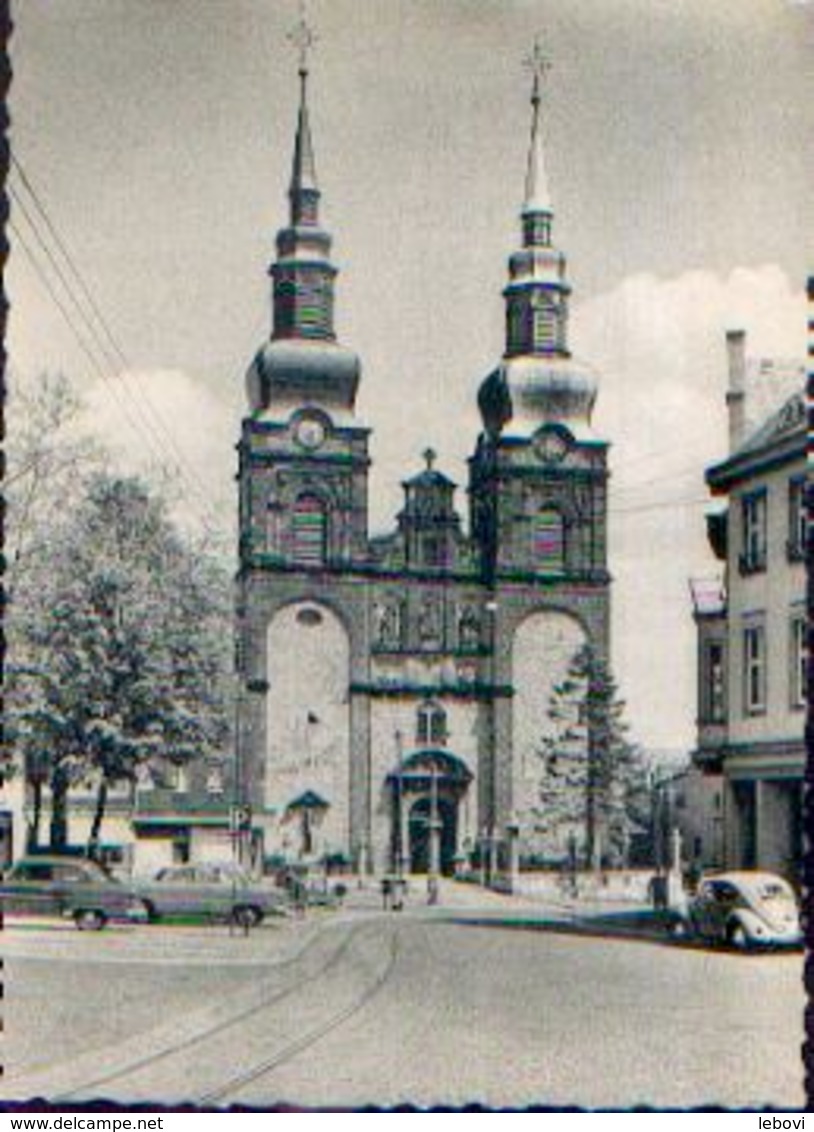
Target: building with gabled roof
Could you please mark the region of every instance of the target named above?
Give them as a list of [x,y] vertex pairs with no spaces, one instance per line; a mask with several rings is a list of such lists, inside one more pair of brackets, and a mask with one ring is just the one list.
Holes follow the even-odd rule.
[[804,364],[784,368],[800,385],[754,427],[747,427],[748,377],[769,381],[776,373],[771,361],[749,366],[744,331],[728,333],[730,455],[705,471],[710,490],[727,504],[708,516],[708,534],[713,551],[724,564],[724,581],[714,594],[709,586],[694,586],[694,614],[698,632],[698,741],[694,761],[709,772],[724,774],[724,854],[727,865],[777,869],[798,880],[802,851],[802,808],[806,674],[805,554],[807,539],[806,486],[807,419]]

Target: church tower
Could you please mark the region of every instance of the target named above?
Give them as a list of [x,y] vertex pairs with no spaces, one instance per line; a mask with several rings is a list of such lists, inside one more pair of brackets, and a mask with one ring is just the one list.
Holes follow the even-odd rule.
[[309,113],[307,52],[313,37],[303,21],[293,35],[300,50],[298,113],[288,200],[288,223],[276,235],[276,256],[269,270],[272,283],[272,325],[269,339],[259,349],[246,374],[248,408],[239,445],[240,548],[238,623],[238,660],[241,682],[238,745],[244,794],[267,846],[280,845],[294,857],[313,846],[318,826],[320,844],[345,851],[366,841],[365,814],[354,812],[350,798],[365,799],[366,737],[348,697],[351,680],[364,676],[366,656],[362,634],[366,616],[364,591],[356,574],[367,563],[368,430],[357,421],[354,406],[361,373],[358,355],[338,342],[334,326],[334,292],[337,270],[330,258],[331,238],[320,221],[320,198]]
[[470,532],[463,531],[455,503],[455,484],[437,467],[434,450],[425,450],[426,466],[403,482],[404,504],[391,531],[368,537],[369,430],[355,416],[361,365],[356,354],[338,342],[334,326],[335,270],[329,233],[323,226],[310,119],[307,54],[312,35],[301,22],[298,110],[286,224],[277,234],[272,280],[272,327],[247,372],[248,409],[239,443],[240,557],[238,580],[238,757],[244,799],[251,807],[254,842],[269,856],[310,863],[340,859],[361,870],[452,871],[468,860],[493,870],[537,850],[540,749],[552,689],[585,641],[607,652],[609,589],[606,561],[606,445],[591,428],[596,376],[570,354],[567,325],[569,295],[565,258],[553,243],[553,217],[544,164],[541,112],[542,57],[534,49],[531,134],[524,194],[521,247],[509,258],[505,350],[500,363],[481,385],[479,399],[483,428],[469,466]]
[[367,434],[355,421],[354,408],[361,368],[357,355],[337,342],[333,322],[336,269],[330,261],[331,236],[320,225],[318,189],[307,102],[308,72],[303,59],[299,70],[300,103],[289,193],[289,224],[276,235],[277,255],[269,270],[272,281],[272,333],[255,357],[246,377],[250,414],[244,439],[244,456],[263,465],[267,474],[243,478],[241,533],[244,561],[258,555],[281,568],[315,568],[365,558]]
[[494,688],[511,687],[511,697],[494,696],[492,730],[494,736],[493,799],[490,823],[499,829],[513,820],[529,828],[539,770],[533,754],[547,725],[548,696],[578,647],[588,640],[601,654],[607,653],[609,592],[606,552],[607,444],[595,434],[590,421],[598,385],[593,369],[572,357],[568,340],[569,291],[565,257],[553,240],[553,211],[546,172],[542,132],[542,81],[549,66],[536,44],[532,56],[531,130],[521,218],[521,246],[509,257],[505,304],[505,350],[500,364],[482,383],[477,397],[484,427],[470,462],[470,519],[484,583],[490,592],[494,627]]

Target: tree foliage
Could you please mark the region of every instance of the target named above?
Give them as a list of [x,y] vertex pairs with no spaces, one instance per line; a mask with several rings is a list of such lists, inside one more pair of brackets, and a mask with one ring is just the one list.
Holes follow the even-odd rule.
[[15,387],[8,400],[7,411],[9,434],[7,449],[8,466],[3,486],[8,511],[5,538],[6,568],[5,581],[7,593],[13,598],[18,585],[23,585],[27,575],[47,561],[47,550],[53,525],[63,511],[67,500],[75,497],[86,475],[102,466],[103,454],[101,447],[76,427],[83,411],[82,402],[66,376],[44,373],[28,385]]
[[69,381],[62,375],[43,373],[29,383],[16,382],[9,395],[6,408],[9,433],[6,450],[7,466],[3,484],[6,509],[5,523],[4,622],[5,641],[4,676],[5,703],[0,771],[5,779],[20,772],[21,755],[31,759],[29,782],[32,788],[35,816],[39,813],[44,772],[36,759],[19,749],[19,716],[25,673],[31,664],[30,647],[24,628],[39,610],[50,574],[51,546],[65,511],[80,497],[86,477],[101,466],[102,449],[76,428],[84,406]]
[[561,850],[568,841],[574,841],[585,862],[619,864],[625,859],[630,836],[647,812],[646,776],[640,750],[629,740],[624,703],[619,697],[616,683],[605,660],[586,644],[575,654],[562,681],[553,690],[549,707],[550,726],[537,747],[542,769],[539,788],[538,831],[550,851]]
[[77,501],[54,523],[48,544],[47,570],[39,575],[39,593],[17,603],[17,649],[13,661],[14,737],[32,785],[48,781],[52,797],[51,846],[59,848],[65,844],[68,790],[75,782],[96,783],[98,804],[90,842],[98,841],[108,790],[113,784],[134,783],[142,773],[154,774],[169,763],[180,765],[221,749],[229,731],[231,613],[229,580],[212,560],[185,547],[161,504],[139,480],[97,472],[88,479]]

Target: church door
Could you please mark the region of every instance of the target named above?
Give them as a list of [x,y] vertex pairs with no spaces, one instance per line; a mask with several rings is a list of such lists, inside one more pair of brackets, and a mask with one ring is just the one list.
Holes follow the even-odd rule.
[[[411,872],[421,874],[429,872],[430,862],[430,825],[431,801],[429,797],[421,797],[411,807],[409,818],[409,855]],[[445,876],[453,873],[457,839],[457,804],[449,799],[439,798],[437,805],[438,817],[441,823],[440,840],[440,863],[441,871]]]

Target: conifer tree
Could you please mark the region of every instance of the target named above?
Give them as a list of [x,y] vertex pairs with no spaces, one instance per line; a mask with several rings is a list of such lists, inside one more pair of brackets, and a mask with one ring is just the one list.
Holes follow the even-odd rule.
[[549,707],[551,726],[540,741],[538,752],[542,766],[537,814],[538,830],[549,847],[562,846],[566,835],[576,836],[587,864],[598,864],[603,860],[619,864],[625,858],[631,832],[637,824],[640,808],[646,804],[646,782],[640,752],[628,737],[628,726],[624,718],[625,707],[607,663],[587,644],[575,654],[562,681],[553,690]]

